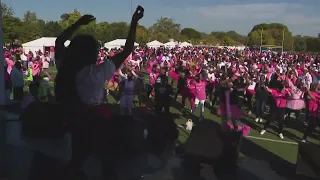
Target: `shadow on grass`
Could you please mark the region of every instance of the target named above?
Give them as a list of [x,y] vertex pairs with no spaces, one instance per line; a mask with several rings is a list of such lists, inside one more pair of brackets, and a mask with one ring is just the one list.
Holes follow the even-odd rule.
[[[211,120],[204,120],[197,125],[192,131],[190,136],[188,140],[184,143],[179,142],[178,153],[176,154],[184,154],[181,156],[185,161],[183,164],[185,171],[184,177],[187,179],[207,179],[205,172],[203,175],[203,171],[208,171],[208,164],[210,171],[214,172],[210,174],[215,174],[217,177],[217,179],[227,179],[232,177],[225,177],[225,173],[226,171],[229,175],[233,173],[230,169],[218,168],[216,167],[223,167],[223,163],[213,158],[209,158],[207,154],[214,154],[219,145],[209,137],[214,135],[208,131],[219,131],[220,125],[215,122]],[[287,178],[288,179],[309,179],[301,176],[298,177],[295,172],[297,166],[287,161],[247,139],[243,138],[240,144],[240,152],[248,158],[264,161],[269,163],[271,169],[278,174]],[[238,169],[235,173],[232,179],[259,179],[259,178],[243,169]],[[195,140],[190,139],[193,133],[194,136],[199,136],[199,139]],[[184,135],[189,133],[182,128],[180,130]],[[190,151],[190,147],[192,152],[197,152],[191,155],[185,151]]]

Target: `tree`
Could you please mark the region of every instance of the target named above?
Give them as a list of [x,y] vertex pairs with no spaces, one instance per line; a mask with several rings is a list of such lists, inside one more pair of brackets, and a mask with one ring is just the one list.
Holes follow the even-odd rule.
[[144,45],[147,43],[148,43],[149,39],[148,30],[143,26],[139,25],[137,28],[136,35],[136,40],[139,44]]
[[2,17],[6,16],[7,17],[13,17],[14,16],[14,12],[12,8],[12,7],[7,6],[6,4],[2,2],[1,5]]
[[305,37],[306,47],[307,45],[307,51],[312,52],[320,52],[320,39],[318,38],[309,37]]
[[234,46],[238,44],[231,38],[227,36],[223,36],[220,40],[221,45],[226,46]]
[[235,41],[240,43],[241,44],[246,45],[247,41],[247,40],[246,36],[241,35],[234,31],[228,31],[227,33],[226,31],[226,36],[227,36],[234,40]]
[[2,28],[3,32],[4,40],[5,43],[9,43],[13,42],[14,39],[16,39],[20,38],[20,31],[22,28],[22,24],[20,19],[16,17],[14,17],[14,12],[12,8],[8,6],[4,3],[1,3],[2,17],[2,23],[3,27]]
[[259,39],[261,39],[261,35],[262,33],[262,38],[263,44],[261,45],[274,45],[281,46],[283,42],[284,48],[286,50],[291,50],[292,48],[293,40],[292,33],[289,31],[287,26],[279,23],[275,23],[267,24],[263,23],[265,24],[259,24],[253,27],[251,31],[248,35],[248,45],[260,45],[260,43],[257,44],[258,40],[257,42],[258,34],[260,35]]
[[73,24],[81,17],[81,13],[76,9],[74,9],[74,11],[70,13],[66,13],[61,15],[60,18],[61,18],[60,23],[61,27],[64,29],[65,29]]
[[35,12],[27,11],[24,15],[23,21],[26,23],[36,23],[38,19],[37,20],[37,16]]
[[19,39],[21,36],[21,32],[23,28],[23,24],[19,18],[7,16],[4,16],[3,19],[3,28],[4,42],[6,43],[10,43],[15,39]]
[[41,33],[43,37],[56,37],[62,32],[62,28],[59,24],[58,22],[54,21],[48,21],[50,22],[46,22],[42,27],[41,25]]
[[125,22],[113,22],[115,23],[111,23],[109,27],[107,32],[105,32],[109,34],[108,38],[108,42],[109,41],[117,39],[126,39],[128,34],[129,29],[129,25]]
[[41,25],[43,25],[43,20],[38,20],[36,13],[34,12],[27,11],[24,15],[23,22],[23,27],[21,40],[25,42],[40,38],[42,36],[41,31]]
[[97,29],[96,34],[96,38],[102,42],[104,42],[104,43],[108,41],[109,40],[108,38],[109,34],[105,33],[108,32],[109,26],[110,26],[108,22],[99,22],[101,23],[97,23],[96,26]]
[[181,30],[180,34],[187,37],[189,39],[200,39],[201,37],[201,33],[192,28],[185,28]]
[[168,35],[162,32],[158,32],[152,33],[149,32],[150,36],[150,40],[149,41],[157,40],[164,43],[168,42],[170,38],[169,39]]
[[[278,23],[266,24],[259,24],[253,27],[247,37],[240,34],[234,31],[222,32],[212,32],[209,34],[204,33],[192,28],[185,28],[181,30],[180,24],[176,23],[173,19],[166,17],[162,17],[148,29],[140,24],[137,28],[136,39],[138,43],[143,45],[152,40],[157,40],[165,43],[170,39],[174,39],[181,42],[188,41],[193,44],[220,45],[230,46],[242,44],[249,45],[261,45],[261,34],[263,30],[262,43],[264,45],[282,45],[283,35],[284,32],[284,50],[293,50],[301,52],[305,51],[312,52],[320,52],[320,32],[317,37],[307,37],[297,36],[293,38],[292,35],[287,26]],[[13,9],[4,3],[1,3],[3,23],[3,37],[5,43],[10,43],[18,40],[23,43],[42,37],[55,37],[61,33],[66,28],[70,26],[74,23],[81,17],[81,13],[76,9],[71,12],[62,14],[59,21],[51,21],[47,22],[38,18],[36,12],[26,11],[22,19],[15,17]],[[126,38],[129,30],[129,25],[125,22],[117,22],[109,23],[105,21],[100,22],[92,22],[86,26],[81,27],[79,31],[76,31],[75,35],[80,34],[89,34],[93,36],[101,42],[107,42],[113,40]]]
[[295,36],[294,39],[294,50],[298,52],[305,52],[307,50],[307,46],[306,41],[303,37],[299,36]]
[[202,39],[202,43],[206,45],[217,45],[218,43],[218,41],[215,36],[209,35],[207,36],[206,36]]
[[149,28],[149,32],[152,34],[158,34],[156,33],[166,34],[169,39],[179,39],[180,33],[180,24],[175,23],[173,19],[165,17],[166,18],[161,17],[158,21]]

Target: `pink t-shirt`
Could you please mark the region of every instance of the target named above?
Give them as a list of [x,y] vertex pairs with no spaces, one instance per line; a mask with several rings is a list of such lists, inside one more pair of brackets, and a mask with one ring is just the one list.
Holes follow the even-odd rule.
[[196,98],[200,100],[205,100],[206,98],[206,81],[203,81],[203,80],[199,82],[195,82],[196,92]]
[[11,73],[11,71],[14,65],[14,61],[8,58],[5,58],[7,66],[7,71],[10,75]]
[[38,62],[34,62],[33,64],[32,62],[32,72],[33,76],[38,75],[40,71],[40,66]]
[[195,97],[196,95],[196,87],[194,83],[191,83],[191,81],[189,81],[188,86],[189,91],[191,96]]
[[157,73],[155,73],[151,72],[149,76],[149,83],[152,85],[154,85],[157,79],[159,74]]
[[286,102],[287,100],[285,96],[286,96],[286,92],[280,92],[276,90],[273,89],[272,91],[272,95],[275,100],[276,104],[277,107],[281,108],[285,108],[286,106]]

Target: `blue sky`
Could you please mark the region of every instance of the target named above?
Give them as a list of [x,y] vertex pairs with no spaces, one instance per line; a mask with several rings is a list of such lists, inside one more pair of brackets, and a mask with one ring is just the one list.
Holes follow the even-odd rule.
[[[138,5],[142,5],[145,9],[145,17],[141,20],[141,24],[148,27],[161,17],[168,17],[172,18],[183,27],[191,27],[203,32],[234,30],[241,34],[247,34],[255,24],[264,23],[279,22],[287,25],[294,34],[298,34],[316,36],[320,33],[320,15],[319,10],[320,0],[163,0],[159,1],[153,0],[132,0],[133,10]],[[117,21],[124,21],[129,22],[131,18],[131,0],[40,0],[4,0],[5,3],[13,8],[17,16],[22,17],[25,11],[29,10],[37,13],[38,17],[47,20],[59,20],[61,14],[68,12],[72,12],[75,8],[83,13],[89,13],[95,16],[98,21],[106,21],[110,22]]]

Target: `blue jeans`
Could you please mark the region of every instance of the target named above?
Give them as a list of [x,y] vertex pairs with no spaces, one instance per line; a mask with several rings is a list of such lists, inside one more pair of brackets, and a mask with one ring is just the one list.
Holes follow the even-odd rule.
[[266,102],[267,101],[256,99],[256,118],[260,118],[262,117],[264,113],[264,109]]

